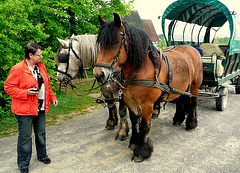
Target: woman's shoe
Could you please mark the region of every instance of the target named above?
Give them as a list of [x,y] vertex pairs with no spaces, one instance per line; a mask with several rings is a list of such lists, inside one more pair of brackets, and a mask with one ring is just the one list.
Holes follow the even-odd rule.
[[29,173],[29,169],[27,168],[23,168],[19,170],[21,171],[19,172],[24,173]]
[[50,164],[51,162],[52,161],[48,158],[47,158],[43,160],[38,160],[44,163],[45,164]]

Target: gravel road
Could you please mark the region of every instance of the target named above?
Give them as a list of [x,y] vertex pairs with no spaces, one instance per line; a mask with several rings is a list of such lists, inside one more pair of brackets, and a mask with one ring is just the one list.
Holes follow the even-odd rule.
[[[45,165],[37,160],[36,156],[36,152],[34,148],[32,158],[29,169],[31,173],[76,173],[80,172],[99,173],[145,172],[174,173],[240,173],[240,112],[240,95],[233,93],[233,89],[230,85],[230,90],[227,107],[225,111],[217,111],[215,108],[215,100],[208,98],[200,98],[198,109],[198,127],[194,130],[189,132],[185,130],[185,124],[179,127],[173,126],[172,121],[176,106],[172,103],[167,104],[166,109],[161,111],[159,118],[152,120],[152,127],[150,135],[154,145],[154,150],[151,158],[141,163],[136,163],[131,161],[132,151],[128,149],[129,137],[124,141],[115,141],[116,129],[109,131],[104,128],[107,117],[107,109],[100,108],[93,112],[82,116],[78,116],[59,125],[47,127],[47,148],[48,154],[52,161],[50,165]],[[19,172],[16,162],[16,157],[17,135],[0,139],[0,173],[14,173]]]

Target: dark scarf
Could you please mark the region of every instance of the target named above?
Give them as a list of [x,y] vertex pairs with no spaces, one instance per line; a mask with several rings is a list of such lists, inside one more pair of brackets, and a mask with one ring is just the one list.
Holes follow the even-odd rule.
[[[34,73],[35,71],[37,75],[38,87],[40,91],[42,86],[42,85],[44,82],[44,80],[41,74],[40,74],[38,65],[36,64],[34,68]],[[39,112],[43,104],[43,99],[38,99],[38,110]]]

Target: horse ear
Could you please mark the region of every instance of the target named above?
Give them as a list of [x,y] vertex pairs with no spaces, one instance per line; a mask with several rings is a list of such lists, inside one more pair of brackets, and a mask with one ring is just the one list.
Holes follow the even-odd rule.
[[57,37],[57,39],[61,45],[61,46],[65,46],[68,45],[67,41],[60,39]]
[[98,14],[98,18],[101,26],[103,26],[106,21],[107,20],[105,20],[99,15]]
[[120,28],[122,25],[121,17],[116,13],[112,13],[114,14],[114,24],[118,27]]
[[76,37],[74,36],[76,35],[72,34],[71,38]]

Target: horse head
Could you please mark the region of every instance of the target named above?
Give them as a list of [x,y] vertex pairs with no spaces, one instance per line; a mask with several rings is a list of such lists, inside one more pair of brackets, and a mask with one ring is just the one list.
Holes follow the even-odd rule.
[[79,58],[79,43],[77,39],[76,39],[74,35],[73,35],[69,38],[64,39],[66,40],[62,40],[58,38],[57,38],[59,42],[61,45],[61,47],[55,57],[55,61],[56,61],[58,65],[57,72],[57,77],[60,82],[64,82],[69,83],[78,73],[79,72],[83,73],[83,64],[81,58],[80,56]]
[[113,70],[114,70],[125,62],[127,58],[127,43],[125,29],[120,17],[118,14],[114,13],[114,19],[112,22],[111,20],[107,21],[100,17],[99,15],[99,21],[101,25],[101,26],[97,39],[97,43],[100,47],[100,51],[98,55],[97,61],[93,70],[93,73],[98,82],[102,83],[106,83],[111,78],[113,74]]
[[114,13],[114,20],[107,21],[103,19],[99,16],[99,20],[101,27],[98,35],[97,42],[100,47],[100,52],[97,59],[93,73],[98,82],[104,83],[112,79],[112,72],[116,67],[120,66],[123,70],[123,74],[127,79],[134,71],[138,71],[145,63],[147,59],[148,50],[151,43],[151,41],[146,32],[136,27],[125,22],[121,22],[121,18],[118,14]]

